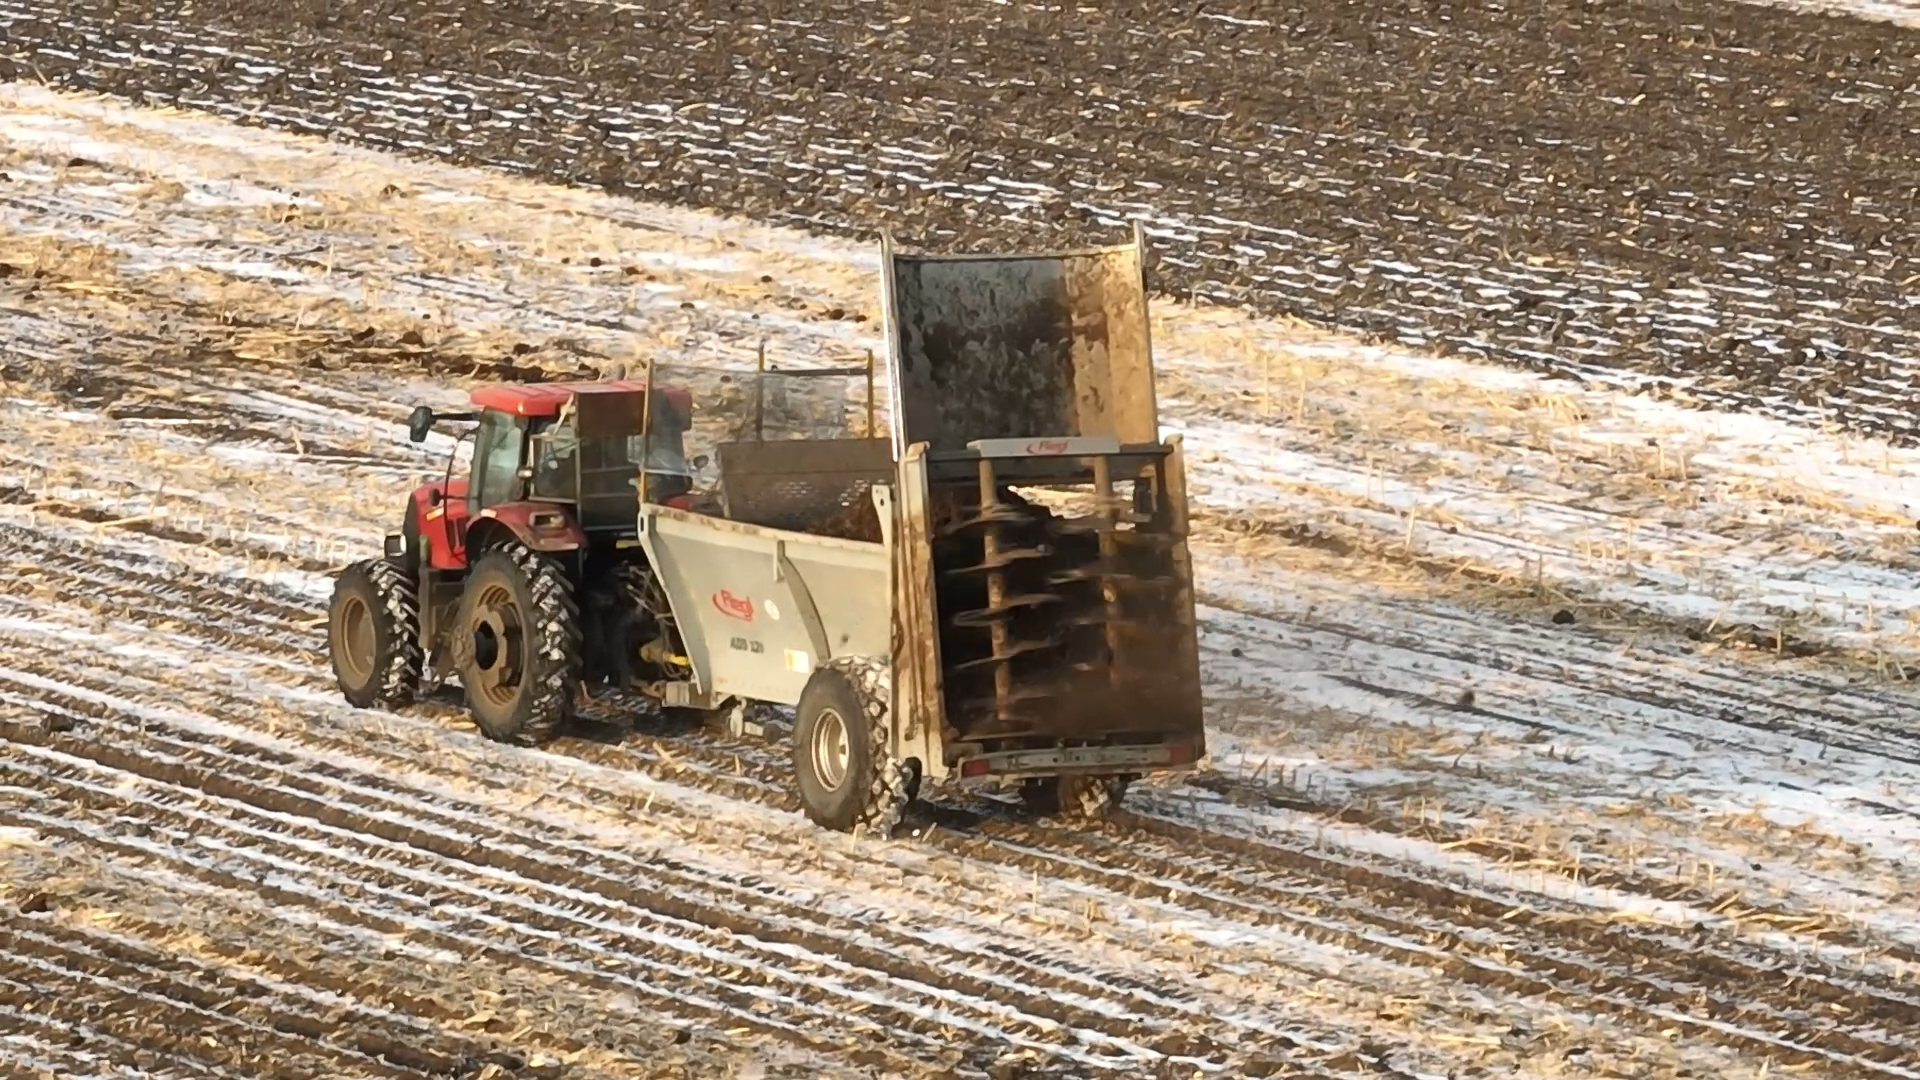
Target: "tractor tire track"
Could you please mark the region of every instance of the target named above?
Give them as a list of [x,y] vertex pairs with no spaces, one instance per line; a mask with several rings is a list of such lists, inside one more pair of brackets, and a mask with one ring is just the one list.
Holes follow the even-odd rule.
[[[21,981],[32,974],[6,959],[0,959],[0,1027],[39,1045],[21,1051],[19,1042],[11,1043],[9,1051],[21,1054],[18,1060],[48,1080],[79,1080],[96,1076],[123,1080],[132,1069],[138,1077],[156,1080],[238,1080],[239,1074],[190,1056],[178,1056],[161,1063],[153,1047],[143,1041],[135,1042],[106,1033],[94,1021],[109,1010],[97,1007],[66,1008],[64,999],[52,999],[53,1007],[34,982]],[[23,1002],[19,1008],[6,1002]]]
[[[1049,875],[1079,877],[1123,895],[1148,896],[1162,885],[1184,882],[1191,885],[1196,879],[1192,850],[1220,851],[1223,857],[1211,870],[1211,875],[1233,878],[1233,859],[1248,856],[1248,848],[1203,829],[1189,829],[1181,836],[1183,851],[1167,850],[1143,881],[1151,884],[1133,884],[1128,876],[1112,871],[1092,871],[1093,867],[1134,864],[1136,871],[1148,852],[1133,844],[1122,850],[1095,851],[1085,864],[1067,863],[1040,853],[1042,848],[1063,838],[1050,836],[1014,854],[1010,863],[1030,869],[1035,858],[1048,862]],[[1313,896],[1314,884],[1330,877],[1343,878],[1354,871],[1319,858],[1266,845],[1250,845],[1266,865],[1281,864],[1296,866],[1305,859],[1311,869],[1294,889],[1256,893],[1252,902],[1218,908],[1214,912],[1258,924],[1273,922],[1266,909],[1297,907]],[[1661,971],[1682,987],[1695,979],[1697,959],[1677,962],[1669,954],[1673,941],[1651,941],[1631,950],[1637,967]],[[1383,895],[1412,888],[1416,895],[1424,893],[1427,909],[1460,903],[1460,894],[1400,874],[1372,872],[1368,888]],[[1532,983],[1502,975],[1492,969],[1472,969],[1462,977],[1480,978],[1499,988],[1566,992],[1549,982]],[[1405,913],[1394,914],[1396,904],[1371,914],[1403,937],[1416,940],[1428,928],[1404,921]],[[1540,962],[1558,978],[1576,981],[1593,978],[1582,965],[1543,956]],[[1838,1038],[1833,1041],[1846,1053],[1869,1057],[1882,1051],[1874,1042]],[[1626,946],[1624,942],[1612,935],[1593,943],[1603,957]],[[1681,1001],[1683,995],[1651,993],[1645,1000],[1649,1008]],[[1741,963],[1723,973],[1734,979],[1764,973]],[[1513,905],[1505,899],[1480,913],[1489,921]],[[1865,1005],[1854,1000],[1850,1007],[1867,1015],[1874,1015],[1873,998],[1867,997]],[[1418,952],[1398,952],[1391,957],[1402,962],[1419,962],[1422,958]],[[962,848],[956,852],[975,859],[986,857],[981,851]],[[1499,924],[1490,921],[1478,929],[1500,929]],[[1072,843],[1089,844],[1086,837],[1072,836]],[[1007,826],[989,825],[983,829],[987,832]],[[721,761],[714,761],[716,775],[723,766]],[[942,838],[936,842],[944,846],[951,841]],[[1174,826],[1163,824],[1155,827],[1165,830]],[[1002,850],[991,854],[1005,857]]]
[[[1417,965],[1441,962],[1460,980],[1511,993],[1542,994],[1645,1013],[1651,1029],[1677,1023],[1731,1045],[1764,1049],[1805,1065],[1841,1059],[1859,1065],[1898,1063],[1900,1043],[1846,1031],[1817,1031],[1810,1009],[1828,1003],[1876,1020],[1914,1023],[1914,1002],[1873,986],[1841,986],[1812,971],[1765,1003],[1790,1030],[1816,1031],[1800,1043],[1763,1036],[1743,1024],[1762,1004],[1734,1001],[1715,988],[1770,974],[1768,970],[1700,950],[1704,943],[1591,928],[1569,911],[1514,920],[1515,897],[1465,891],[1398,872],[1270,845],[1239,843],[1193,828],[1136,817],[1125,842],[1104,844],[1087,834],[1059,834],[991,821],[978,828],[991,843],[949,832],[935,843],[969,859],[995,861],[1145,899],[1171,891],[1183,895],[1178,907],[1288,932]],[[1310,913],[1324,911],[1330,885],[1343,885],[1338,915],[1359,920],[1374,933],[1359,932]],[[227,762],[206,769],[207,778],[232,775],[238,766]],[[1141,844],[1138,836],[1156,830],[1171,845]],[[1703,1008],[1711,1014],[1706,1020],[1689,1019],[1689,1010]],[[1703,980],[1701,970],[1729,981]],[[1220,853],[1204,860],[1195,851]]]
[[[651,986],[675,985],[727,1001],[746,1014],[772,1001],[808,1017],[807,1030],[883,1031],[923,1053],[953,1037],[955,1027],[981,1039],[1010,1040],[1044,1052],[1068,1054],[1093,1067],[1095,1046],[1133,1056],[1130,1042],[1098,1038],[1088,1027],[1049,1023],[1002,1001],[974,1000],[930,970],[913,970],[911,962],[861,950],[763,915],[739,918],[711,901],[694,902],[643,883],[626,885],[564,870],[524,848],[497,848],[478,839],[337,809],[280,789],[155,758],[105,753],[74,756],[31,747],[26,755],[39,767],[15,773],[15,783],[32,779],[65,797],[66,818],[28,814],[24,818],[43,831],[78,830],[79,808],[121,817],[137,807],[138,820],[193,833],[197,846],[216,848],[224,859],[263,863],[256,876],[321,872],[339,890],[348,904],[397,910],[403,897],[439,925],[469,931],[463,940],[436,943],[470,949],[490,930],[546,938],[545,958],[565,958],[606,971],[642,964]],[[90,843],[139,845],[95,834]],[[527,898],[529,884],[548,902]],[[1089,1048],[1077,1054],[1064,1044],[1081,1043]],[[129,784],[128,771],[145,781]]]
[[166,1018],[142,1035],[142,1042],[149,1050],[164,1050],[170,1055],[283,1080],[303,1080],[318,1075],[362,1075],[394,1080],[432,1080],[436,1072],[393,1064],[362,1049],[334,1044],[328,1037],[337,1029],[307,1006],[237,993],[232,986],[222,993],[170,975],[163,967],[150,967],[119,960],[82,947],[51,940],[35,927],[17,923],[9,928],[9,963],[16,976],[31,980],[29,993],[17,997],[0,991],[0,1004],[16,1008],[51,1000],[84,1014],[95,1011],[125,1015],[136,1002],[148,1016]]

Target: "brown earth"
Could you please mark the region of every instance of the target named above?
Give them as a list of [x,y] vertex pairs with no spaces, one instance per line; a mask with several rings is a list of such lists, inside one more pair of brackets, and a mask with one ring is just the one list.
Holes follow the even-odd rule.
[[823,229],[963,246],[1112,237],[1126,217],[1145,217],[1162,251],[1161,282],[1171,291],[1255,305],[1398,341],[1595,378],[1626,372],[1685,380],[1700,400],[1819,417],[1908,436],[1914,313],[1909,304],[1916,188],[1906,161],[1920,76],[1920,35],[1896,26],[1732,3],[1552,2],[1510,8],[1413,2],[1356,6],[1327,0],[1056,10],[978,3],[943,5],[939,17],[844,3],[407,3],[40,3],[0,0],[0,78],[40,79],[557,178]]

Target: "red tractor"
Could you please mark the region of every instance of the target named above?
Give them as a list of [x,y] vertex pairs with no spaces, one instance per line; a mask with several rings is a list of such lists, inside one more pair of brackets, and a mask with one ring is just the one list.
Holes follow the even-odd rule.
[[424,686],[458,674],[474,721],[490,739],[535,746],[551,738],[589,686],[643,687],[685,675],[685,663],[664,598],[635,539],[640,499],[688,510],[693,474],[707,459],[686,460],[683,440],[691,422],[691,395],[684,389],[624,380],[491,385],[472,390],[470,411],[437,413],[422,405],[410,415],[410,439],[420,444],[438,421],[478,421],[455,441],[475,436],[469,478],[454,478],[451,453],[445,478],[414,490],[405,508],[401,532],[387,535],[384,557],[354,562],[338,576],[328,614],[332,668],[345,698],[356,707],[401,707],[414,701]]

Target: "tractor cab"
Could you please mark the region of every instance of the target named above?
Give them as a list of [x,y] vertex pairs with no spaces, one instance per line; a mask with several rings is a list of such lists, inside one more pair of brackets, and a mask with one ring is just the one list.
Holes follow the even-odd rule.
[[633,533],[640,499],[685,509],[696,471],[707,463],[704,455],[687,460],[684,441],[692,419],[692,396],[685,388],[662,386],[651,390],[644,380],[606,380],[585,382],[482,385],[469,394],[474,410],[437,413],[427,405],[415,408],[408,423],[411,441],[422,442],[436,421],[475,420],[470,478],[463,482],[453,477],[450,457],[447,478],[418,491],[413,518],[422,525],[433,566],[451,569],[463,564],[469,529],[489,519],[528,540],[545,533],[553,546],[578,547],[599,537]]

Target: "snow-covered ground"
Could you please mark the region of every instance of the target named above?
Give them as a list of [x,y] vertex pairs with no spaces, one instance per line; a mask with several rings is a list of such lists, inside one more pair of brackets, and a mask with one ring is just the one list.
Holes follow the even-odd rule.
[[1901,26],[1920,26],[1920,5],[1908,0],[1743,0],[1749,3],[1780,7],[1838,17],[1847,17],[1889,22]]
[[[341,819],[261,802],[296,825],[302,851],[246,855],[281,877],[363,856],[396,890],[376,898],[418,948],[458,954],[516,918],[581,919],[594,940],[561,958],[636,989],[703,957],[733,974],[683,986],[728,1016],[773,1016],[781,1044],[863,1001],[1059,1062],[1184,1060],[1161,1027],[1280,1053],[1333,1075],[1369,1075],[1371,1046],[1410,1075],[1548,1075],[1573,1063],[1624,1076],[1633,1058],[1734,1077],[1788,1065],[1825,1076],[1916,1076],[1897,1051],[1911,1024],[1812,1026],[1809,1009],[1897,1018],[1919,958],[1920,695],[1909,688],[1920,453],[1599,387],[1377,349],[1224,310],[1163,305],[1154,315],[1164,417],[1191,449],[1213,760],[1196,782],[1143,787],[1128,798],[1136,834],[1074,838],[934,814],[912,839],[871,848],[806,829],[785,801],[779,750],[664,741],[521,755],[479,743],[450,709],[384,718],[339,705],[316,648],[329,568],[374,550],[409,483],[443,463],[448,440],[410,447],[400,423],[416,401],[454,401],[471,379],[427,370],[448,357],[573,371],[642,359],[748,367],[762,342],[777,362],[808,365],[879,349],[875,253],[773,229],[26,87],[0,87],[0,332],[10,344],[0,402],[0,549],[13,565],[0,597],[0,657],[0,709],[58,713],[109,726],[132,763],[42,746],[0,755],[0,860],[80,874],[30,841],[50,829],[131,846],[111,816],[68,822],[17,795],[37,775],[61,775],[63,798],[129,799],[134,819],[163,818],[196,782],[136,762],[167,754],[255,784],[189,797],[235,819],[212,845],[267,845],[276,822],[244,811],[320,762]],[[786,934],[804,909],[828,920],[792,966],[840,973],[846,987],[782,975],[761,1008],[726,1003],[719,985],[768,978],[781,948],[717,940],[710,920],[740,901],[704,877],[774,896]],[[448,866],[413,866],[402,847],[465,859],[406,832],[358,847],[356,829],[478,829],[490,813],[582,860],[584,879],[537,852],[468,882]],[[1030,952],[1018,976],[1089,995],[1066,1049],[1049,1040],[1042,1002],[991,999],[992,967],[965,958],[1007,939]],[[1791,961],[1815,988],[1758,991],[1747,1015],[1674,1008]],[[861,951],[875,934],[909,961],[956,974],[949,1006]],[[644,898],[607,899],[663,849],[689,870]],[[174,895],[212,887],[211,870],[190,859],[153,872]],[[351,889],[324,883],[311,903],[344,936]],[[620,948],[668,949],[649,974],[620,972]],[[138,890],[138,859],[100,878],[114,896]],[[561,967],[501,974],[523,992]],[[420,895],[473,916],[435,921]],[[893,1065],[931,1053],[901,1035]],[[516,888],[562,889],[534,910]],[[1672,959],[1689,948],[1727,967]],[[1079,953],[1100,970],[1067,978]]]

